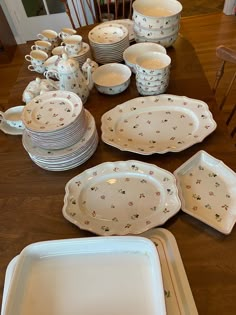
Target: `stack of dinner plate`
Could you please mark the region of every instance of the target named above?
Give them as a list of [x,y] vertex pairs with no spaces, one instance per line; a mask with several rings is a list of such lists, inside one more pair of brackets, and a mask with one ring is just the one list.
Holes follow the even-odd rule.
[[88,36],[93,56],[96,62],[103,64],[110,63],[119,62],[123,61],[123,53],[126,48],[129,47],[129,34],[128,29],[124,26],[120,24],[116,23],[103,23],[93,28],[90,32]]
[[32,160],[39,166],[45,169],[59,171],[73,168],[85,162],[95,152],[98,142],[98,137],[94,119],[92,115],[86,110],[83,107],[81,99],[75,93],[66,91],[55,91],[51,92],[47,92],[34,98],[31,102],[26,105],[22,114],[22,120],[27,125],[22,137],[23,145]]

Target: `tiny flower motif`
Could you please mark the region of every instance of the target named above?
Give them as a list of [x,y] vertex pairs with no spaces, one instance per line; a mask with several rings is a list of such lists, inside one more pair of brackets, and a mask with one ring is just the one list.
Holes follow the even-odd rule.
[[217,177],[217,174],[216,174],[212,172],[207,175],[210,177]]
[[211,204],[207,204],[206,203],[205,208],[210,209],[211,209],[213,208],[209,205]]
[[105,195],[101,195],[100,198],[104,200],[105,199]]
[[135,213],[137,214],[133,214],[131,217],[132,220],[138,219],[139,218],[139,214]]
[[219,214],[215,214],[215,217],[218,222],[221,222],[222,220],[221,216]]
[[71,212],[68,214],[72,217],[73,217],[77,214],[75,212]]
[[155,211],[158,209],[156,208],[158,207],[154,206],[150,208],[150,210]]
[[196,182],[196,184],[201,184],[201,181],[203,180],[197,179]]
[[119,189],[118,192],[122,194],[125,194],[126,193],[125,190],[121,189]]
[[231,198],[229,194],[226,194],[226,198]]
[[154,194],[157,196],[160,196],[161,195],[160,191],[158,191]]
[[129,206],[133,206],[133,202],[131,201],[129,202],[128,203]]
[[142,199],[140,198],[145,198],[145,194],[144,193],[140,193],[139,198]]
[[149,171],[149,175],[153,175],[155,173],[153,171]]
[[219,187],[220,185],[217,181],[215,184],[215,187]]
[[209,195],[211,196],[215,196],[213,191],[209,191]]
[[105,232],[109,232],[110,230],[108,226],[101,226],[101,229],[105,231]]
[[226,210],[228,210],[229,206],[225,204],[220,207],[223,208]]
[[186,185],[186,187],[185,185],[186,189],[191,189],[191,185]]
[[198,207],[197,206],[193,206],[192,210],[193,209],[195,211],[199,210],[198,209]]
[[92,211],[92,216],[95,217],[96,217],[96,211]]
[[90,223],[91,222],[87,220],[85,221],[84,222],[85,225],[89,225]]
[[169,208],[165,208],[163,211],[163,213],[167,213],[171,211],[167,209]]
[[92,191],[97,191],[98,189],[98,187],[94,186],[90,188]]
[[139,182],[143,183],[147,183],[148,182],[144,179],[143,179]]
[[129,223],[125,225],[125,227],[126,229],[131,227],[131,223],[130,225]]
[[117,217],[113,217],[112,220],[114,222],[118,222],[118,221]]
[[204,166],[203,168],[200,164],[198,168],[200,170],[204,170]]
[[128,182],[130,181],[130,178],[125,178],[125,181]]
[[150,222],[152,221],[148,220],[146,221],[146,225],[148,225],[152,223]]

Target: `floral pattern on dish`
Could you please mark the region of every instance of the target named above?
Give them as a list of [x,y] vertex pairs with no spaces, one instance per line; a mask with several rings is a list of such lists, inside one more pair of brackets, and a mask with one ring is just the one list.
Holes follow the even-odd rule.
[[129,151],[145,155],[157,153],[178,152],[183,150],[202,140],[216,129],[216,124],[206,103],[198,100],[173,95],[164,94],[157,96],[149,96],[136,98],[119,105],[105,113],[102,117],[102,140],[106,143],[125,151]]
[[66,219],[83,229],[91,231],[99,235],[113,235],[138,234],[151,228],[162,224],[179,211],[180,205],[174,176],[169,172],[154,165],[142,162],[132,161],[111,162],[103,163],[97,166],[87,170],[73,178],[66,185],[66,193],[64,201],[63,213]]
[[236,200],[235,196],[236,188],[236,174],[221,161],[216,159],[203,150],[201,150],[175,171],[174,174],[176,177],[180,196],[182,204],[182,210],[207,224],[225,234],[229,234],[234,226],[236,219],[236,211],[232,210],[236,208]]

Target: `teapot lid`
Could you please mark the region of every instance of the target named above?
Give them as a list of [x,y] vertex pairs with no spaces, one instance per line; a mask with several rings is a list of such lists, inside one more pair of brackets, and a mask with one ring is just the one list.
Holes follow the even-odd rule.
[[62,74],[64,73],[65,74],[73,73],[74,71],[78,70],[79,66],[79,63],[75,60],[71,58],[70,59],[66,53],[63,53],[62,55],[62,59],[59,61],[58,66],[58,72]]

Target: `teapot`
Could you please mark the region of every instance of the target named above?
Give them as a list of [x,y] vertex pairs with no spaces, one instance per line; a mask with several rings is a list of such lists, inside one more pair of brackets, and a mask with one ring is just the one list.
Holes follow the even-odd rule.
[[85,78],[80,69],[79,64],[75,59],[70,59],[66,53],[62,53],[62,58],[59,62],[57,66],[57,70],[49,70],[46,75],[46,79],[47,78],[54,73],[59,80],[59,89],[73,92],[77,94],[81,99],[84,105],[87,100],[89,93],[93,86],[91,75],[91,67],[87,67],[87,79]]

